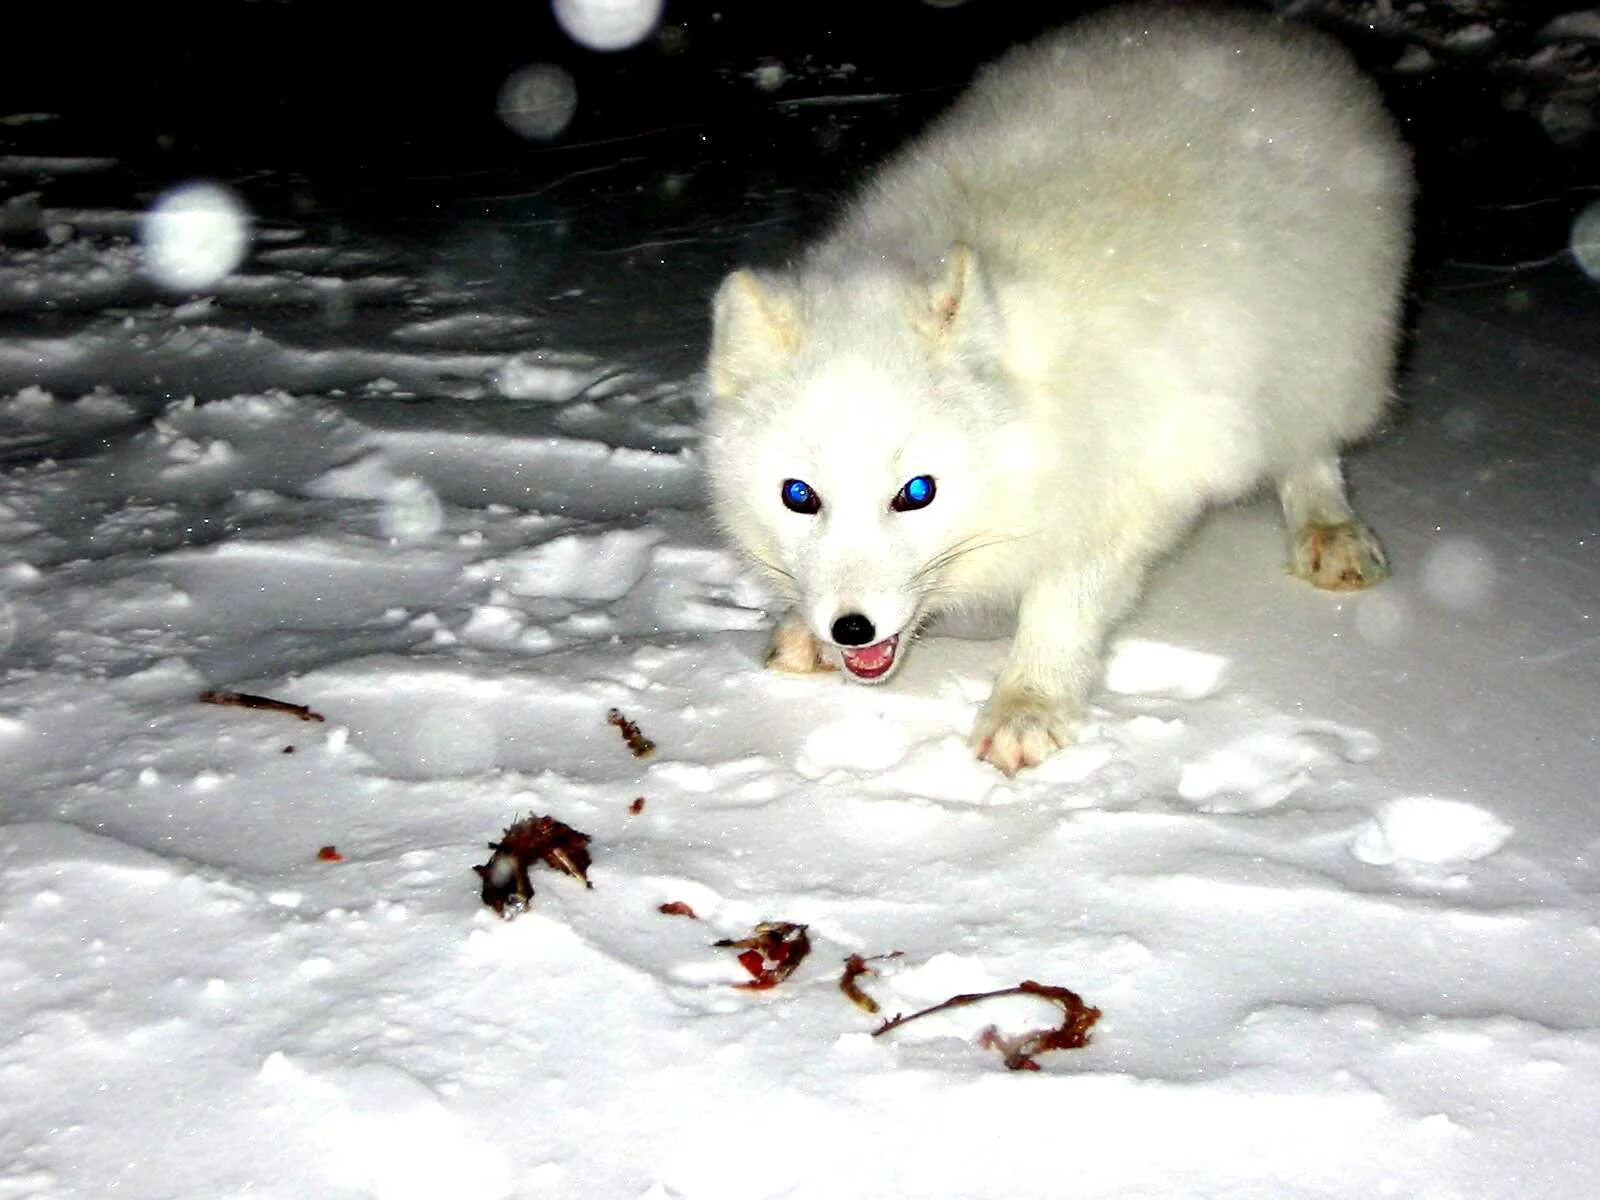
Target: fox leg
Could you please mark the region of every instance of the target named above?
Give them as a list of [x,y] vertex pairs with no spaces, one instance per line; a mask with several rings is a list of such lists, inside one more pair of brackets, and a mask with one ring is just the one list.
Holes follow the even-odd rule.
[[969,740],[981,760],[989,761],[1009,777],[1023,767],[1034,766],[1073,740],[1084,703],[1100,674],[1103,645],[1109,628],[1135,600],[1147,561],[1144,555],[1127,553],[1103,557],[1038,581],[1025,594],[1020,604],[1017,634],[993,691],[978,718]]
[[1289,535],[1292,573],[1321,589],[1341,591],[1365,589],[1381,581],[1389,574],[1385,553],[1373,532],[1356,517],[1348,501],[1337,457],[1330,456],[1282,476],[1277,485]]

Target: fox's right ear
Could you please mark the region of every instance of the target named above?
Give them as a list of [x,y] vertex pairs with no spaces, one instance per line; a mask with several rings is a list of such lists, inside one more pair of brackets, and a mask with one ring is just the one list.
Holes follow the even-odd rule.
[[720,399],[737,395],[754,378],[774,370],[794,354],[800,345],[803,323],[798,294],[792,284],[780,277],[739,269],[725,277],[713,300],[713,325],[708,371],[712,394]]

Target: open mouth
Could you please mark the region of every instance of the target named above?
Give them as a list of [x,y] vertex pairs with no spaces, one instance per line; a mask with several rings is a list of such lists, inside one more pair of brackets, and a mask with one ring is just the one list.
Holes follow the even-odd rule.
[[893,667],[899,638],[898,633],[888,639],[863,647],[840,647],[844,665],[849,672],[858,679],[871,680],[882,677]]

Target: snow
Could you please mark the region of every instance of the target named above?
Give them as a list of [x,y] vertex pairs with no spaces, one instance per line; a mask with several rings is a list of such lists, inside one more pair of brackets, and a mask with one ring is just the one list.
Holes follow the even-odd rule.
[[[1384,537],[1396,574],[1370,595],[1319,595],[1282,571],[1282,536],[1266,501],[1213,514],[1163,569],[1115,647],[1080,743],[1013,781],[974,761],[964,737],[1004,652],[1003,628],[945,628],[918,642],[894,683],[875,690],[759,669],[773,608],[704,516],[693,433],[695,382],[678,364],[730,235],[707,226],[651,242],[676,273],[654,290],[598,267],[575,316],[507,306],[443,273],[431,249],[397,257],[375,237],[260,220],[248,261],[198,300],[149,285],[133,193],[58,207],[47,187],[31,221],[65,236],[0,254],[0,952],[0,1198],[80,1196],[354,1198],[921,1196],[1589,1198],[1600,1169],[1600,837],[1595,703],[1600,694],[1600,350],[1594,282],[1571,256],[1502,274],[1442,266],[1425,281],[1395,427],[1351,462],[1360,508]],[[1029,979],[1072,988],[1104,1012],[1088,1045],[1009,1073],[979,1035],[1051,1023],[1050,1007],[1026,996],[934,1016],[884,1036],[836,987],[846,956],[894,953],[859,982],[888,1015]],[[528,911],[506,922],[482,905],[474,872],[506,825],[547,813],[592,836],[592,887],[540,866]],[[777,988],[751,992],[724,939],[767,919],[807,923],[813,954]],[[307,704],[326,720],[197,702],[210,687]],[[0,158],[0,172],[106,173],[105,160],[46,154]],[[733,236],[773,222],[758,196],[695,197],[737,212]],[[635,759],[605,715],[634,719],[658,749]]]

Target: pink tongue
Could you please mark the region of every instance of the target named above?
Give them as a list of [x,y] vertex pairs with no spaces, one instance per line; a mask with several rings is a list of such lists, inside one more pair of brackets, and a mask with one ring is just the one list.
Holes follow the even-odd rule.
[[856,673],[868,674],[882,671],[892,664],[897,638],[891,638],[875,644],[854,649],[843,649],[842,652],[847,666]]

